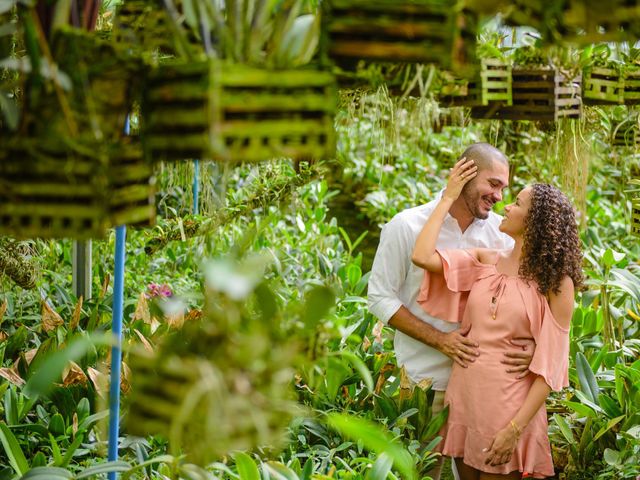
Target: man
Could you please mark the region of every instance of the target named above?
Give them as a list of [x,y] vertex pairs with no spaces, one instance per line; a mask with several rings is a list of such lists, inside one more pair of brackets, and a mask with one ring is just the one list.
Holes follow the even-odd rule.
[[[425,271],[412,264],[411,257],[416,239],[436,204],[437,200],[399,213],[383,227],[369,282],[368,295],[369,310],[382,322],[396,328],[394,347],[398,365],[404,367],[410,379],[417,383],[424,379],[431,379],[435,393],[432,412],[436,413],[444,408],[444,394],[450,374],[453,360],[464,367],[478,356],[478,345],[465,336],[468,331],[460,331],[457,324],[432,317],[425,313],[416,301]],[[459,198],[454,202],[444,223],[437,244],[438,248],[492,248],[503,249],[512,247],[512,239],[498,230],[502,218],[491,210],[493,205],[502,199],[502,190],[508,186],[509,176],[508,160],[501,151],[486,143],[477,143],[468,147],[460,157],[474,160],[478,170],[477,176],[465,186]],[[505,368],[519,376],[525,376],[534,350],[530,341],[514,343],[514,350],[505,354]],[[440,478],[440,465],[436,470],[428,473],[436,480]]]

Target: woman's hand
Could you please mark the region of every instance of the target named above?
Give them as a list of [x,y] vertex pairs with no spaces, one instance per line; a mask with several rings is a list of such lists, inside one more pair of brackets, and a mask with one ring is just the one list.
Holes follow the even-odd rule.
[[445,190],[443,196],[455,201],[459,196],[465,184],[467,183],[477,175],[477,166],[475,165],[473,160],[467,160],[465,156],[454,165],[451,171],[447,185]]
[[490,447],[487,453],[487,457],[485,460],[485,464],[495,466],[507,463],[510,461],[518,441],[518,437],[513,427],[509,425],[498,432],[494,438]]

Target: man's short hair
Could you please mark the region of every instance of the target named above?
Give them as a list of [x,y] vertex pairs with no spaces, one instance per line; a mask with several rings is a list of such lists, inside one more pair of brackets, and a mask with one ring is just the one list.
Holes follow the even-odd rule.
[[458,160],[463,159],[461,158],[473,159],[479,170],[487,168],[491,166],[492,162],[497,161],[509,166],[509,161],[505,154],[500,150],[488,143],[483,142],[479,142],[473,144],[466,148],[464,152],[460,156]]

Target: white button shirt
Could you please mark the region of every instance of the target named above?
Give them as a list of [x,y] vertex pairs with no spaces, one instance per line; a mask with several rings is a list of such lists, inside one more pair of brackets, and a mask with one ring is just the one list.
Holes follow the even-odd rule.
[[[432,317],[425,312],[416,301],[425,271],[410,261],[415,243],[420,232],[440,198],[440,194],[437,199],[424,205],[405,210],[395,215],[391,221],[382,228],[380,241],[373,264],[368,286],[368,302],[369,310],[386,325],[402,305],[409,309],[415,316],[443,332],[450,332],[457,329],[459,325]],[[451,371],[452,360],[437,350],[401,332],[396,329],[394,341],[397,363],[404,366],[408,375],[413,381],[418,382],[426,378],[432,378],[434,390],[445,391]],[[513,248],[513,240],[498,230],[502,217],[492,212],[486,220],[475,219],[463,234],[455,218],[447,214],[436,244],[439,249],[466,248],[481,248],[508,249]]]

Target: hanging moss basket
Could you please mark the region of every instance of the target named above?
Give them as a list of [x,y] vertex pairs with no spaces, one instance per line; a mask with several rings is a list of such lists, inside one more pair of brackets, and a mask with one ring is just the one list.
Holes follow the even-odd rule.
[[474,107],[471,111],[471,116],[478,119],[491,118],[514,120],[556,121],[561,118],[580,118],[582,111],[582,104],[580,94],[580,78],[568,79],[555,69],[545,68],[513,68],[512,73],[513,84],[512,82],[513,101],[511,106],[483,107]]
[[154,190],[151,166],[144,161],[141,148],[131,140],[114,143],[74,142],[19,138],[11,142],[5,150],[5,156],[0,158],[0,173],[5,183],[0,195],[0,233],[18,238],[67,238],[84,239],[105,237],[109,228],[120,224],[141,225],[151,225],[155,219]]
[[631,234],[640,237],[640,198],[632,199],[631,222],[631,229],[630,227]]
[[18,132],[25,137],[41,137],[62,138],[79,136],[83,138],[109,142],[117,141],[124,136],[124,125],[139,87],[138,79],[142,68],[141,62],[127,51],[98,38],[96,34],[77,29],[63,28],[55,32],[51,48],[53,57],[58,66],[61,87],[56,88],[51,81],[40,85],[36,82],[27,81],[23,120]]
[[563,20],[567,27],[568,31],[564,38],[570,42],[583,45],[595,43],[610,42],[637,41],[640,31],[640,3],[636,0],[612,0],[605,2],[587,2],[580,0],[569,0],[563,14]]
[[625,105],[636,105],[640,104],[640,67],[634,67],[628,66],[624,74],[624,81],[623,100]]
[[511,66],[501,60],[495,59],[482,59],[480,63],[480,69],[473,79],[468,82],[466,90],[463,94],[456,92],[458,86],[445,84],[442,89],[442,93],[441,102],[455,106],[488,106],[489,104],[512,105],[512,81]]
[[150,73],[145,90],[142,114],[142,133],[146,155],[158,160],[210,159],[228,162],[255,162],[277,157],[289,157],[295,159],[313,159],[332,158],[335,153],[335,137],[333,121],[337,106],[337,88],[334,76],[327,72],[307,69],[274,71],[210,60],[189,64],[172,64],[162,65]]
[[158,3],[151,0],[126,0],[117,6],[113,26],[113,38],[117,43],[130,46],[143,53],[154,53],[158,50],[162,52],[173,52],[171,37],[173,33],[170,27],[170,19],[165,8]]
[[324,55],[342,65],[356,63],[360,60],[402,62],[434,63],[462,74],[472,74],[475,56],[477,25],[477,17],[475,13],[458,9],[446,0],[416,0],[409,2],[401,2],[394,0],[332,0],[326,4],[323,16],[322,50]]
[[619,125],[613,130],[611,141],[611,145],[615,147],[624,147],[635,148],[640,147],[640,131],[637,118],[632,123],[626,122]]
[[609,104],[622,104],[624,101],[624,81],[622,75],[618,70],[612,68],[593,67],[583,70],[583,90],[582,95],[584,103],[593,105],[600,104],[608,105]]

